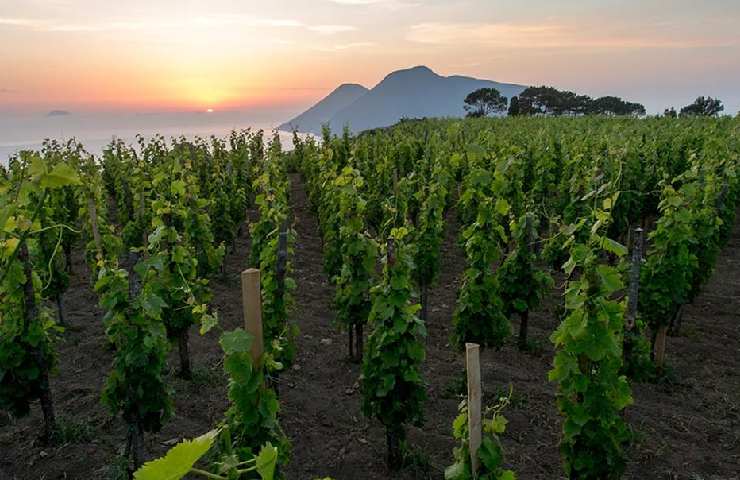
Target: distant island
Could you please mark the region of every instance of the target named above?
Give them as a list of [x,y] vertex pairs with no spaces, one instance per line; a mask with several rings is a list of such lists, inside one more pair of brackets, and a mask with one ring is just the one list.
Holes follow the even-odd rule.
[[320,134],[324,124],[328,124],[333,131],[337,132],[348,126],[353,133],[375,128],[390,126],[405,118],[442,117],[465,117],[464,100],[472,91],[483,88],[494,88],[508,98],[518,95],[527,87],[523,85],[502,83],[463,76],[441,76],[425,66],[418,66],[413,68],[396,71],[388,75],[371,90],[356,84],[343,84],[315,105],[303,113],[283,124],[279,128],[286,131],[297,130],[301,132]]
[[47,116],[50,117],[62,116],[66,116],[71,114],[71,112],[64,110],[53,110],[49,112],[48,112]]
[[[640,117],[646,115],[646,109],[642,104],[611,95],[594,98],[590,96],[548,86],[529,86],[505,83],[462,76],[441,76],[424,65],[391,73],[372,89],[356,84],[343,84],[306,111],[280,126],[279,130],[321,134],[324,125],[328,125],[333,133],[339,133],[346,127],[353,133],[391,126],[405,119],[478,117],[483,116],[522,116],[537,115],[558,116],[562,115],[573,116],[588,115]],[[710,98],[699,97],[693,106],[682,109],[680,113],[714,115],[722,110],[721,101]],[[676,110],[666,110],[665,115],[677,116]]]

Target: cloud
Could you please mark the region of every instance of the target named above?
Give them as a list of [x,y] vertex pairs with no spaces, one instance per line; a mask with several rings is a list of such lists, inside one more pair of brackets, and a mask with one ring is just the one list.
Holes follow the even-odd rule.
[[140,30],[157,27],[166,28],[176,26],[171,22],[156,22],[158,23],[134,21],[109,22],[82,24],[61,22],[53,19],[7,18],[0,17],[0,26],[16,27],[21,28],[44,32],[89,32],[115,30]]
[[330,0],[331,2],[344,5],[370,5],[383,3],[387,3],[393,0]]
[[51,19],[8,18],[0,17],[0,26],[5,26],[29,29],[42,32],[93,32],[116,31],[137,31],[174,29],[219,28],[234,26],[258,28],[302,28],[323,35],[329,35],[357,30],[355,26],[347,25],[310,25],[298,20],[287,18],[267,18],[236,14],[221,14],[217,15],[196,16],[177,21],[165,20],[126,20],[106,22],[76,23],[64,22]]
[[377,44],[373,42],[351,42],[353,43],[339,44],[327,47],[314,47],[314,51],[315,50],[326,52],[334,52],[352,49],[370,47],[376,46]]
[[378,6],[393,10],[397,10],[402,8],[417,7],[421,5],[420,2],[412,0],[329,0],[330,2],[341,5],[350,6]]
[[517,46],[521,45],[538,46],[551,43],[556,37],[561,28],[557,26],[539,25],[480,24],[469,23],[446,23],[430,22],[412,25],[406,39],[414,42],[439,45],[468,43],[469,44],[483,44],[507,46]]
[[6,88],[0,88],[0,95],[9,95],[18,93],[17,91],[12,89]]
[[235,25],[257,27],[304,27],[304,23],[298,20],[286,18],[272,18],[256,17],[251,15],[235,14],[214,14],[186,19],[183,23],[187,25],[191,23],[207,27],[219,27],[229,25]]
[[0,26],[4,25],[14,27],[36,27],[39,23],[37,20],[21,18],[14,18],[0,17]]
[[357,30],[357,28],[353,26],[347,25],[317,25],[315,26],[307,26],[308,30],[322,34],[329,35]]
[[610,31],[606,28],[590,31],[582,26],[574,26],[555,24],[465,23],[428,22],[411,26],[406,37],[411,42],[443,46],[474,45],[507,48],[685,48],[736,46],[739,41],[731,39],[688,38],[683,35],[679,40],[656,32],[652,35],[645,35],[641,32],[617,31]]

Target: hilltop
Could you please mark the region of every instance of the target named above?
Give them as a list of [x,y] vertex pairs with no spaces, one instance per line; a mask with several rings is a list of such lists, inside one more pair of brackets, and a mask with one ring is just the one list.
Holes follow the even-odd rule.
[[339,131],[347,125],[352,132],[393,125],[404,118],[447,117],[462,117],[466,114],[463,107],[465,97],[471,92],[481,88],[495,88],[508,98],[518,94],[527,87],[523,85],[509,84],[463,76],[441,76],[425,66],[419,66],[392,72],[373,88],[369,90],[360,85],[342,85],[307,111],[278,127],[283,130],[297,129],[298,131],[320,134],[322,125],[328,123],[333,131]]

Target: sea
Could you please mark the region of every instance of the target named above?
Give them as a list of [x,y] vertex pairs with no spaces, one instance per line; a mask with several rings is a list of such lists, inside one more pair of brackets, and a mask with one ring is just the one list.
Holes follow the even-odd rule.
[[[0,163],[7,164],[8,160],[22,150],[39,150],[45,139],[68,140],[73,138],[82,144],[87,152],[98,156],[113,139],[120,139],[127,143],[136,144],[137,135],[149,138],[157,134],[170,138],[184,136],[191,139],[198,137],[208,138],[212,135],[226,138],[231,131],[250,128],[254,131],[263,129],[267,138],[277,126],[292,116],[287,112],[265,112],[235,111],[213,112],[159,112],[147,113],[125,112],[72,112],[57,111],[37,113],[0,113]],[[278,131],[284,150],[292,149],[292,132]]]

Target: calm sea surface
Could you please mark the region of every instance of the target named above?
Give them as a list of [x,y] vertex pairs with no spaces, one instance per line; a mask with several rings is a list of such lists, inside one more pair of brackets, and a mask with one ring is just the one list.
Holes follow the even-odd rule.
[[[74,138],[83,144],[88,152],[98,156],[113,138],[119,138],[128,143],[134,143],[137,134],[149,137],[159,133],[167,138],[183,135],[191,139],[196,136],[207,137],[214,135],[225,138],[232,129],[241,129],[264,130],[268,137],[274,128],[287,118],[286,114],[251,114],[247,112],[229,112],[197,113],[71,113],[64,115],[51,115],[44,113],[0,113],[0,163],[7,163],[8,158],[20,150],[29,149],[38,150],[45,138],[64,140]],[[292,148],[292,135],[288,132],[279,132],[283,146],[287,149]]]

